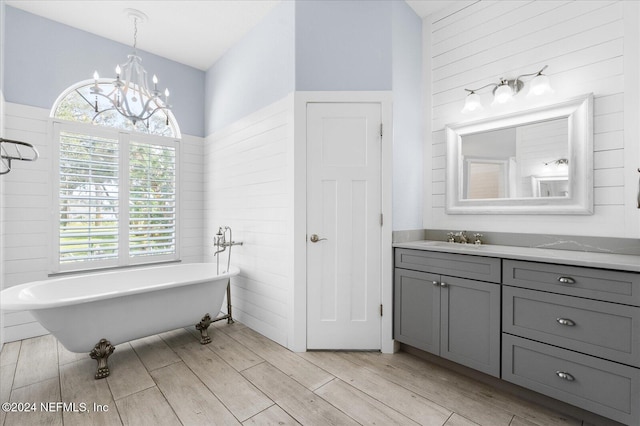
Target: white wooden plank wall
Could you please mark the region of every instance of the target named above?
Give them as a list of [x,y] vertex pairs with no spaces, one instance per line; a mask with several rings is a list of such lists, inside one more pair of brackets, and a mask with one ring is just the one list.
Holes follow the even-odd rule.
[[[11,172],[2,176],[4,191],[2,202],[4,232],[2,249],[3,253],[4,285],[8,287],[35,280],[45,280],[50,269],[49,256],[51,249],[51,231],[50,214],[52,199],[51,192],[52,160],[51,141],[48,135],[48,110],[15,104],[7,103],[5,111],[5,134],[7,138],[32,143],[38,150],[40,157],[36,162],[13,162]],[[6,342],[48,333],[28,312],[6,312],[4,328]]]
[[[431,83],[432,175],[432,195],[427,194],[425,210],[431,209],[431,223],[425,223],[425,227],[439,229],[461,229],[466,228],[512,232],[537,232],[584,235],[628,237],[624,219],[632,201],[624,198],[624,84],[623,49],[625,40],[623,2],[619,1],[482,1],[469,4],[460,10],[454,8],[425,19],[424,29],[430,31],[431,45],[425,47],[424,55],[430,55],[432,67],[424,73]],[[594,188],[595,214],[591,216],[511,216],[507,218],[488,215],[470,217],[463,215],[445,215],[445,125],[533,107],[533,102],[540,103],[569,98],[590,92],[594,93]],[[490,88],[481,91],[485,111],[467,116],[460,112],[464,104],[465,88],[474,88],[498,81],[500,77],[513,78],[521,74],[535,72],[549,64],[546,72],[556,93],[537,102],[526,98],[526,87],[509,106],[500,110],[490,106],[491,96]]]
[[200,262],[204,260],[203,244],[204,238],[203,234],[204,214],[204,169],[203,162],[204,138],[187,135],[183,135],[179,148],[180,164],[180,184],[179,188],[180,216],[180,257],[183,262]]
[[[214,236],[220,226],[228,226],[232,228],[234,240],[243,242],[244,246],[233,246],[231,264],[238,265],[241,271],[240,275],[232,279],[232,297],[234,317],[262,334],[283,345],[287,346],[287,315],[292,282],[290,262],[292,258],[291,248],[287,245],[294,225],[288,221],[293,207],[289,178],[290,167],[287,148],[290,144],[293,110],[292,97],[288,97],[244,118],[207,138],[204,156],[205,182],[205,249],[207,260],[214,262]],[[221,263],[226,263],[227,252],[221,254]]]
[[[4,286],[8,287],[36,280],[46,280],[50,271],[52,250],[52,215],[53,207],[52,180],[56,177],[52,168],[52,143],[49,120],[49,110],[11,103],[7,103],[5,111],[5,137],[32,143],[37,147],[41,157],[35,162],[14,162],[12,171],[1,177],[4,191],[1,204],[4,235],[2,239]],[[181,221],[180,254],[184,262],[201,262],[203,258],[202,246],[203,200],[203,168],[202,164],[203,138],[185,135],[180,145],[180,187]],[[48,333],[28,312],[7,312],[4,319],[5,342],[27,338]]]

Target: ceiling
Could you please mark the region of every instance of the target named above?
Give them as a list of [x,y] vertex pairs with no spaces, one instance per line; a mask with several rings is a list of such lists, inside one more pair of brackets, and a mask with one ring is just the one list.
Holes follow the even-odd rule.
[[[138,24],[137,48],[205,71],[265,16],[281,0],[129,0],[125,1],[115,0],[5,0],[7,5],[128,45],[133,45],[133,22],[124,9],[137,9],[148,16],[147,22]],[[451,4],[452,0],[407,0],[408,4],[422,17],[429,15]]]

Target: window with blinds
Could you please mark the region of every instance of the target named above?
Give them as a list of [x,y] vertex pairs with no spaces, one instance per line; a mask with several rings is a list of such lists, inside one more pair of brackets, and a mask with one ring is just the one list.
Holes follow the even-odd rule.
[[60,141],[59,174],[59,246],[61,263],[103,259],[117,259],[119,246],[119,153],[118,140],[65,132],[61,132],[59,137]]
[[175,140],[163,137],[146,135],[135,135],[107,129],[92,130],[92,126],[74,124],[56,123],[54,132],[59,143],[58,158],[59,171],[58,190],[59,223],[58,266],[56,270],[75,270],[135,264],[177,259],[177,144]]
[[175,165],[175,148],[131,142],[130,147],[129,166],[129,256],[144,256],[174,253],[176,242],[176,216]]

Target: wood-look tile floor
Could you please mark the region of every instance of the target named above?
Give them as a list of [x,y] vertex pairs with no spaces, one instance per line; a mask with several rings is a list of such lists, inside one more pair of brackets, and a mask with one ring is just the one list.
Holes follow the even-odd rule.
[[[50,335],[6,344],[0,355],[0,402],[36,402],[36,412],[0,412],[0,424],[9,425],[207,425],[397,425],[433,425],[460,426],[480,424],[489,426],[582,425],[581,421],[523,400],[406,353],[390,355],[366,352],[319,352],[293,353],[239,323],[228,325],[220,321],[209,329],[214,341],[208,345],[200,345],[195,330],[180,329],[119,345],[109,360],[111,375],[107,379],[93,380],[96,364],[87,354],[74,354],[67,351]],[[42,410],[41,403],[52,403],[50,411]],[[67,407],[55,406],[56,401],[66,403]]]

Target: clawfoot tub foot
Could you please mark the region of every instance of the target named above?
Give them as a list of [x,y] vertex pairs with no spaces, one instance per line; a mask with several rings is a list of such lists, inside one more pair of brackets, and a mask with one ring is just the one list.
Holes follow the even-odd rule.
[[211,342],[211,338],[208,334],[208,328],[212,322],[209,312],[201,319],[201,321],[195,325],[196,329],[200,331],[201,335],[200,343],[203,345]]
[[109,368],[107,364],[107,359],[113,352],[115,348],[109,341],[105,339],[101,339],[95,346],[90,353],[90,357],[97,360],[98,364],[97,370],[95,375],[95,379],[100,379],[108,377],[110,373]]

